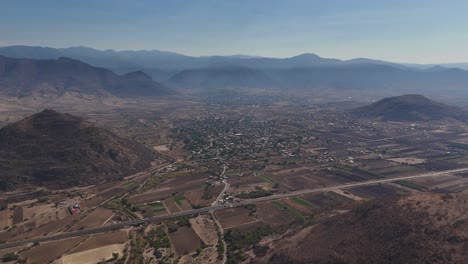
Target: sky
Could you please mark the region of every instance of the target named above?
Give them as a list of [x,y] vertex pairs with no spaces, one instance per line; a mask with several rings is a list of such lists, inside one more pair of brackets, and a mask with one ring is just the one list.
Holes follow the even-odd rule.
[[73,1],[53,0],[1,0],[0,5],[0,46],[21,45],[56,47],[85,46],[103,50],[107,49],[122,50],[166,50],[194,56],[243,54],[273,57],[289,57],[304,53],[314,53],[323,57],[345,59],[364,57],[396,62],[427,63],[468,62],[468,1],[464,0],[266,0],[88,0]]

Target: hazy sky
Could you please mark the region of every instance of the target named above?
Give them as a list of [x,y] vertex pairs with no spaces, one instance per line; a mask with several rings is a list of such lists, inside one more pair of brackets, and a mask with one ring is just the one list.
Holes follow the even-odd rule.
[[460,0],[283,0],[149,0],[145,1],[103,0],[56,1],[48,0],[1,0],[0,5],[0,46],[23,44],[54,47],[87,46],[99,49],[131,50],[144,49],[155,49],[173,51],[191,55],[208,55],[245,54],[278,57],[288,57],[303,53],[315,53],[321,56],[345,59],[363,57],[399,62],[436,63],[468,61],[468,0]]

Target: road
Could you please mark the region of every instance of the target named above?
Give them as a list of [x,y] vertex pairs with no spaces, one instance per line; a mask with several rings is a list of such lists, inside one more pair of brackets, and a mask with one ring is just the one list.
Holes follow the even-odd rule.
[[[224,194],[228,189],[230,185],[229,184],[227,180],[226,182],[225,178],[222,182],[226,185],[225,186],[221,192],[212,204],[212,206],[219,204],[219,200],[222,199],[222,198]],[[225,175],[225,173],[228,167],[225,164],[223,167],[223,171],[220,176],[220,177],[222,180]]]
[[74,237],[117,230],[130,226],[135,226],[146,223],[157,223],[169,219],[194,215],[223,209],[227,207],[236,207],[259,202],[279,199],[306,194],[331,191],[356,187],[363,186],[373,185],[401,180],[408,180],[420,178],[442,176],[452,173],[463,172],[468,171],[468,168],[457,169],[427,173],[401,177],[365,181],[313,189],[306,189],[283,194],[278,194],[270,196],[245,200],[239,203],[228,205],[214,205],[207,207],[181,212],[139,220],[119,223],[101,227],[92,228],[45,237],[35,238],[21,241],[9,242],[0,244],[0,249],[10,248],[36,242],[41,242],[57,240]]

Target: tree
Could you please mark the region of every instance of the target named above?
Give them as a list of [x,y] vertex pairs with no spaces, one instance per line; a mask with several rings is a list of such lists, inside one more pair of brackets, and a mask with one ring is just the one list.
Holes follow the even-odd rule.
[[162,252],[158,250],[154,250],[154,253],[153,253],[156,258],[158,259],[162,257],[163,256]]
[[18,260],[19,256],[14,253],[9,253],[5,254],[2,258],[3,263],[4,262],[8,262],[16,260]]
[[199,246],[196,250],[197,257],[198,256],[201,254],[202,250],[201,246],[200,248]]

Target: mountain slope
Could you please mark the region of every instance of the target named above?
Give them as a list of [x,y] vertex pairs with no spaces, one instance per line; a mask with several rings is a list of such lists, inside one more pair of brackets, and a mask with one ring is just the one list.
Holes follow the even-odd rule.
[[99,128],[79,117],[60,113],[50,110],[45,110],[34,115],[0,129],[0,189],[10,189],[22,184],[32,184],[54,188],[69,187],[79,185],[95,184],[118,179],[122,177],[142,170],[150,166],[150,162],[155,158],[154,152],[143,145],[133,141],[122,138],[105,129]]
[[61,58],[54,60],[18,59],[4,57],[0,56],[0,95],[20,98],[30,96],[37,96],[49,98],[54,98],[59,97],[66,93],[99,97],[114,96],[155,96],[168,95],[173,92],[163,85],[153,81],[149,76],[141,73],[137,74],[117,75],[111,71],[104,68],[95,67],[77,60],[66,58]]
[[467,244],[468,238],[468,192],[457,194],[435,194],[427,193],[414,195],[406,198],[375,201],[365,203],[348,213],[331,218],[322,223],[299,230],[281,239],[265,245],[268,249],[266,256],[257,258],[253,263],[271,263],[275,264],[284,263],[296,264],[315,263],[383,263],[461,263],[468,258]]
[[391,121],[419,121],[428,120],[451,119],[456,119],[462,121],[466,120],[467,116],[465,112],[458,108],[433,101],[421,95],[413,94],[407,94],[407,95],[385,98],[377,102],[370,105],[361,107],[353,110],[353,114],[363,117],[382,118],[380,119]]

